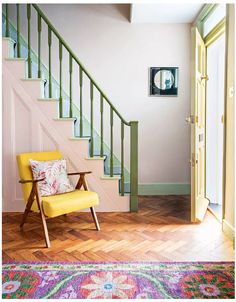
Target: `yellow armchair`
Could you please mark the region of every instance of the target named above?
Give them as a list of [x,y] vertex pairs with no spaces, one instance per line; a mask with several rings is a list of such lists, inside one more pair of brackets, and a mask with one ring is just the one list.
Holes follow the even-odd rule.
[[[29,162],[30,159],[41,161],[57,160],[62,159],[62,154],[58,151],[54,151],[52,152],[38,152],[26,153],[17,155],[17,161],[20,178],[20,182],[22,185],[24,199],[26,206],[20,226],[22,228],[30,211],[39,213],[42,221],[44,231],[46,246],[50,248],[50,242],[46,222],[46,218],[50,218],[55,217],[83,209],[90,208],[95,224],[97,230],[100,230],[99,225],[94,207],[99,204],[99,199],[97,193],[88,191],[88,187],[86,182],[85,175],[92,172],[80,172],[68,173],[68,175],[80,175],[79,179],[74,191],[67,193],[49,196],[41,196],[38,187],[38,182],[42,181],[43,179],[34,180]],[[84,190],[81,190],[82,186]]]

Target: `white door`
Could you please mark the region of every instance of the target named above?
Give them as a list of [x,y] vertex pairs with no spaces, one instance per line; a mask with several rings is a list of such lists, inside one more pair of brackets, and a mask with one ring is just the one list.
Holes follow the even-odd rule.
[[206,197],[209,199],[210,203],[221,205],[222,203],[222,194],[223,172],[223,133],[224,97],[224,82],[225,60],[225,35],[223,35],[207,47],[207,72],[209,79],[207,83],[206,114]]
[[191,125],[191,157],[190,161],[191,167],[191,220],[194,222],[203,221],[209,202],[206,197],[205,190],[205,123],[206,107],[205,109],[206,87],[207,78],[206,73],[206,47],[196,27],[192,27],[192,43],[191,72],[192,70],[191,79],[191,115],[188,120]]

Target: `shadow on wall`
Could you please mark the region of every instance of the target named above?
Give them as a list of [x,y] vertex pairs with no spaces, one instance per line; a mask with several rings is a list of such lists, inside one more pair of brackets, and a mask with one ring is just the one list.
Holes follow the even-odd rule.
[[130,9],[131,5],[129,4],[109,4],[111,5],[103,4],[96,5],[92,4],[94,5],[85,5],[88,7],[86,7],[90,12],[93,11],[93,14],[101,15],[110,19],[115,19],[120,21],[122,20],[130,22]]

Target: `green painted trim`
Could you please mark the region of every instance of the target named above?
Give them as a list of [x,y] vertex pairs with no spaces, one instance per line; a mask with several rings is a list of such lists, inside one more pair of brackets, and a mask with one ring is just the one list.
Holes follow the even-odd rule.
[[203,35],[203,25],[205,21],[209,18],[216,8],[217,8],[218,4],[205,4],[204,6],[195,20],[193,24],[193,26],[196,26],[200,34]]
[[138,121],[131,121],[130,124],[130,175],[130,212],[134,212],[138,210],[138,159]]
[[225,16],[212,30],[208,33],[204,39],[204,42],[206,46],[207,47],[217,40],[221,35],[225,33],[225,28],[226,20]]
[[138,187],[138,195],[190,195],[191,191],[191,188],[190,184],[186,183],[153,183],[151,184],[139,184]]

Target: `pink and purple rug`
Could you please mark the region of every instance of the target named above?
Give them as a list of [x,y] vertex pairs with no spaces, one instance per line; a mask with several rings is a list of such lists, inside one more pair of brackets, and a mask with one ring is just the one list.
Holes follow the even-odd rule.
[[2,267],[2,299],[20,299],[18,298],[34,299],[38,298],[49,299],[87,299],[92,298],[101,299],[108,298],[135,299],[170,298],[174,299],[203,298],[216,298],[221,299],[234,298],[234,262],[228,262],[163,262],[105,262],[89,263],[85,262],[75,263],[43,262],[33,263],[29,262],[27,263],[4,263]]

